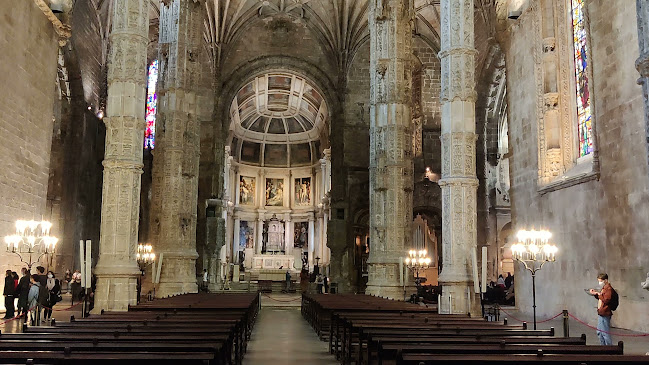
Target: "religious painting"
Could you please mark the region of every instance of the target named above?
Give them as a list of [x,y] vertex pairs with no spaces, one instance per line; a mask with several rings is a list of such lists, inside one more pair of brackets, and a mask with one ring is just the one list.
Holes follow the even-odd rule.
[[311,180],[310,176],[305,178],[295,178],[295,205],[301,206],[310,205],[310,198],[311,186],[310,184]]
[[283,179],[279,179],[267,178],[266,181],[266,206],[283,206],[283,189],[284,191],[283,183],[284,183]]
[[254,205],[255,187],[255,177],[240,176],[240,180],[239,193],[240,193],[239,200],[239,205]]
[[240,223],[240,241],[239,239],[240,250],[243,250],[247,248],[254,248],[255,225],[254,222],[242,221]]
[[294,222],[294,247],[301,248],[308,247],[308,222]]

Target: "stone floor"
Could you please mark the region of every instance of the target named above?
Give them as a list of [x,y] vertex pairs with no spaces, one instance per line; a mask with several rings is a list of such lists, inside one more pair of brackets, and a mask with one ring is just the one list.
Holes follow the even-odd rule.
[[334,357],[328,353],[328,343],[319,340],[314,331],[302,317],[299,307],[288,308],[267,307],[263,306],[254,328],[243,363],[245,365],[272,365],[276,364],[323,365],[332,365],[337,364]]
[[[52,316],[56,321],[65,322],[70,322],[70,316],[73,315],[80,318],[82,313],[81,310],[81,305],[72,306],[71,299],[71,295],[67,294],[63,294],[63,300],[55,305],[53,309],[54,309]],[[8,321],[0,318],[0,333],[16,333],[21,332],[20,319],[10,320]],[[2,312],[2,316],[4,316],[4,312]]]

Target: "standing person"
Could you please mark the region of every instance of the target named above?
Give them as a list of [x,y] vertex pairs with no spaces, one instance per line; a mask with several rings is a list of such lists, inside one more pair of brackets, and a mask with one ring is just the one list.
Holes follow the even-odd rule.
[[323,278],[324,288],[324,294],[329,293],[329,280],[325,273]]
[[81,288],[81,274],[79,270],[75,270],[72,276],[71,290],[72,292],[72,303],[73,305],[75,300],[80,300],[82,291]]
[[66,292],[69,293],[70,291],[70,284],[72,280],[72,274],[70,271],[70,269],[66,269],[64,276],[64,281],[66,284]]
[[44,311],[44,321],[50,321],[51,319],[53,306],[61,300],[61,289],[60,280],[56,279],[54,274],[52,271],[48,271],[46,288],[48,289],[48,297],[47,301],[45,305],[46,307]]
[[291,285],[291,275],[289,271],[290,270],[287,270],[285,276],[285,291],[288,293],[290,289]]
[[17,307],[17,303],[19,291],[18,290],[19,278],[18,274],[14,271],[12,271],[12,276],[14,283],[14,313],[18,312],[17,311],[16,309]]
[[5,284],[3,294],[5,297],[5,305],[6,311],[5,315],[2,319],[8,319],[13,318],[15,314],[14,305],[15,286],[14,281],[11,270],[6,270]]
[[21,271],[22,276],[19,281],[18,288],[16,292],[18,297],[18,315],[21,315],[21,312],[24,316],[23,321],[27,321],[28,301],[28,295],[30,288],[30,277],[29,272],[27,268],[22,268]]
[[202,284],[202,290],[206,292],[208,291],[208,274],[207,269],[204,269],[203,273]]
[[41,266],[37,266],[37,275],[39,283],[39,290],[40,290],[38,298],[38,303],[39,307],[37,312],[38,316],[37,322],[40,326],[40,317],[41,311],[43,307],[47,306],[48,300],[49,292],[47,288],[47,276],[45,273],[45,268]]
[[30,278],[31,286],[29,290],[27,303],[29,308],[34,308],[31,312],[31,325],[40,325],[40,312],[41,308],[39,304],[40,287],[39,276],[40,275],[34,274]]
[[597,278],[600,290],[590,289],[590,293],[598,300],[598,304],[597,311],[598,317],[597,334],[600,340],[601,345],[612,345],[612,339],[609,332],[610,330],[610,322],[612,314],[612,311],[616,309],[618,300],[617,295],[608,280],[608,275],[605,273],[600,273]]
[[323,278],[321,274],[318,274],[316,278],[317,292],[318,294],[322,294],[323,286]]

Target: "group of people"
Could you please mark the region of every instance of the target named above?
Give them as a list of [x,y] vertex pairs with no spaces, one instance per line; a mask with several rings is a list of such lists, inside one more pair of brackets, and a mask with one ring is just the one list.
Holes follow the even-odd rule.
[[6,271],[4,290],[6,314],[2,319],[9,319],[22,316],[24,321],[27,321],[27,314],[31,313],[30,321],[32,325],[39,325],[41,312],[44,308],[43,315],[43,321],[51,321],[52,309],[56,303],[62,300],[61,291],[61,284],[52,271],[48,271],[45,275],[45,268],[39,265],[36,269],[37,273],[32,275],[26,267],[21,269],[22,277],[19,278],[17,273],[10,270]]

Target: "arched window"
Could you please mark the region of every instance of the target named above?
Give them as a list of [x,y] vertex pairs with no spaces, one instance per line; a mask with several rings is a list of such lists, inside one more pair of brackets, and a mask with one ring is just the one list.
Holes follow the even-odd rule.
[[584,10],[584,0],[571,0],[572,29],[573,33],[574,60],[575,70],[575,85],[577,108],[577,129],[579,141],[579,157],[583,157],[592,153],[593,149],[592,128],[592,120],[591,109],[588,74],[587,43],[587,36],[583,10]]
[[147,99],[146,104],[146,125],[144,143],[144,148],[148,148],[153,149],[155,144],[155,126],[157,106],[157,98],[156,87],[158,76],[158,61],[155,60],[149,65],[148,72]]

